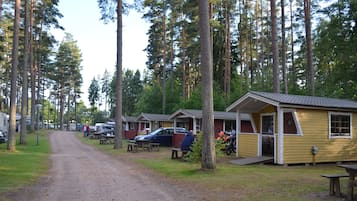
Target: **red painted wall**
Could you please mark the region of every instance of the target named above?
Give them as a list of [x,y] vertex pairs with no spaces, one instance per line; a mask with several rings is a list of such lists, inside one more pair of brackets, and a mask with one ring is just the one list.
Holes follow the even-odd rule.
[[127,130],[129,131],[124,131],[124,138],[127,139],[134,139],[135,135],[136,137],[138,132],[135,130]]
[[181,147],[181,143],[183,140],[185,136],[185,134],[180,133],[176,133],[173,135],[172,142],[172,146],[175,148],[179,148]]

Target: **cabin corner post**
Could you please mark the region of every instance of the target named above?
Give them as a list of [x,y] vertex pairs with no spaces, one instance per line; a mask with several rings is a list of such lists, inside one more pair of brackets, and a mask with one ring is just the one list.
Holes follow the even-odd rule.
[[173,123],[174,133],[176,133],[176,129],[177,123],[176,116],[173,121],[175,121]]
[[[193,129],[192,129],[194,134],[196,134],[197,130],[197,121],[196,123],[197,119],[196,120],[195,116],[192,117],[193,121]],[[201,130],[201,129],[200,128],[200,130]]]
[[240,117],[240,113],[238,109],[236,112],[236,157],[240,156],[239,155],[239,146],[238,148],[239,137],[241,130],[241,125],[240,127],[241,122]]
[[284,116],[283,109],[278,106],[277,108],[277,112],[278,118],[277,116],[278,123],[278,138],[277,145],[278,143],[277,150],[277,163],[281,165],[284,164]]

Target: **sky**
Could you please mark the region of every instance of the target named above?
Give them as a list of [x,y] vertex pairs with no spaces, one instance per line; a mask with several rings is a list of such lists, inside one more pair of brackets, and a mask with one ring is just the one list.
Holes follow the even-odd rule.
[[[105,70],[109,71],[111,75],[115,73],[116,55],[116,22],[112,22],[107,24],[100,20],[100,11],[98,7],[97,0],[60,0],[58,9],[63,16],[59,21],[60,25],[65,28],[64,32],[59,30],[51,31],[58,41],[62,41],[65,33],[70,33],[73,37],[82,53],[82,73],[83,81],[81,98],[87,106],[89,106],[88,95],[88,91],[91,81],[95,77],[102,76]],[[141,18],[142,14],[130,10],[129,15],[123,15],[123,69],[130,69],[135,71],[138,69],[143,73],[147,59],[144,50],[148,44],[147,33],[149,25],[145,20]]]

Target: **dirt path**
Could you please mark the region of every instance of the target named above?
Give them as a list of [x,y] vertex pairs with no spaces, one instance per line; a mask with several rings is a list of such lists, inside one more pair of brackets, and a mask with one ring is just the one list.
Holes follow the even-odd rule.
[[71,133],[57,131],[50,134],[50,141],[52,148],[51,160],[52,166],[50,170],[48,178],[36,185],[16,194],[11,200],[22,201],[20,200],[33,201],[127,201],[138,201],[142,200],[149,201],[168,201],[201,200],[194,197],[193,193],[188,193],[181,188],[171,183],[167,183],[161,179],[157,180],[153,177],[149,175],[143,175],[139,169],[124,162],[113,158],[100,152],[89,146],[82,143]]

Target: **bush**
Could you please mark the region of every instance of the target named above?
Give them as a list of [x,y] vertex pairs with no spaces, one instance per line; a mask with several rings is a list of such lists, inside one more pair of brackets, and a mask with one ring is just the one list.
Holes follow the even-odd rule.
[[[188,161],[197,163],[201,161],[202,155],[203,136],[200,132],[199,134],[197,134],[195,142],[191,145],[191,150],[192,150],[189,155],[185,159],[189,160]],[[225,145],[222,139],[218,141],[215,141],[215,148],[216,156],[220,156],[224,153],[220,150],[224,149]]]

